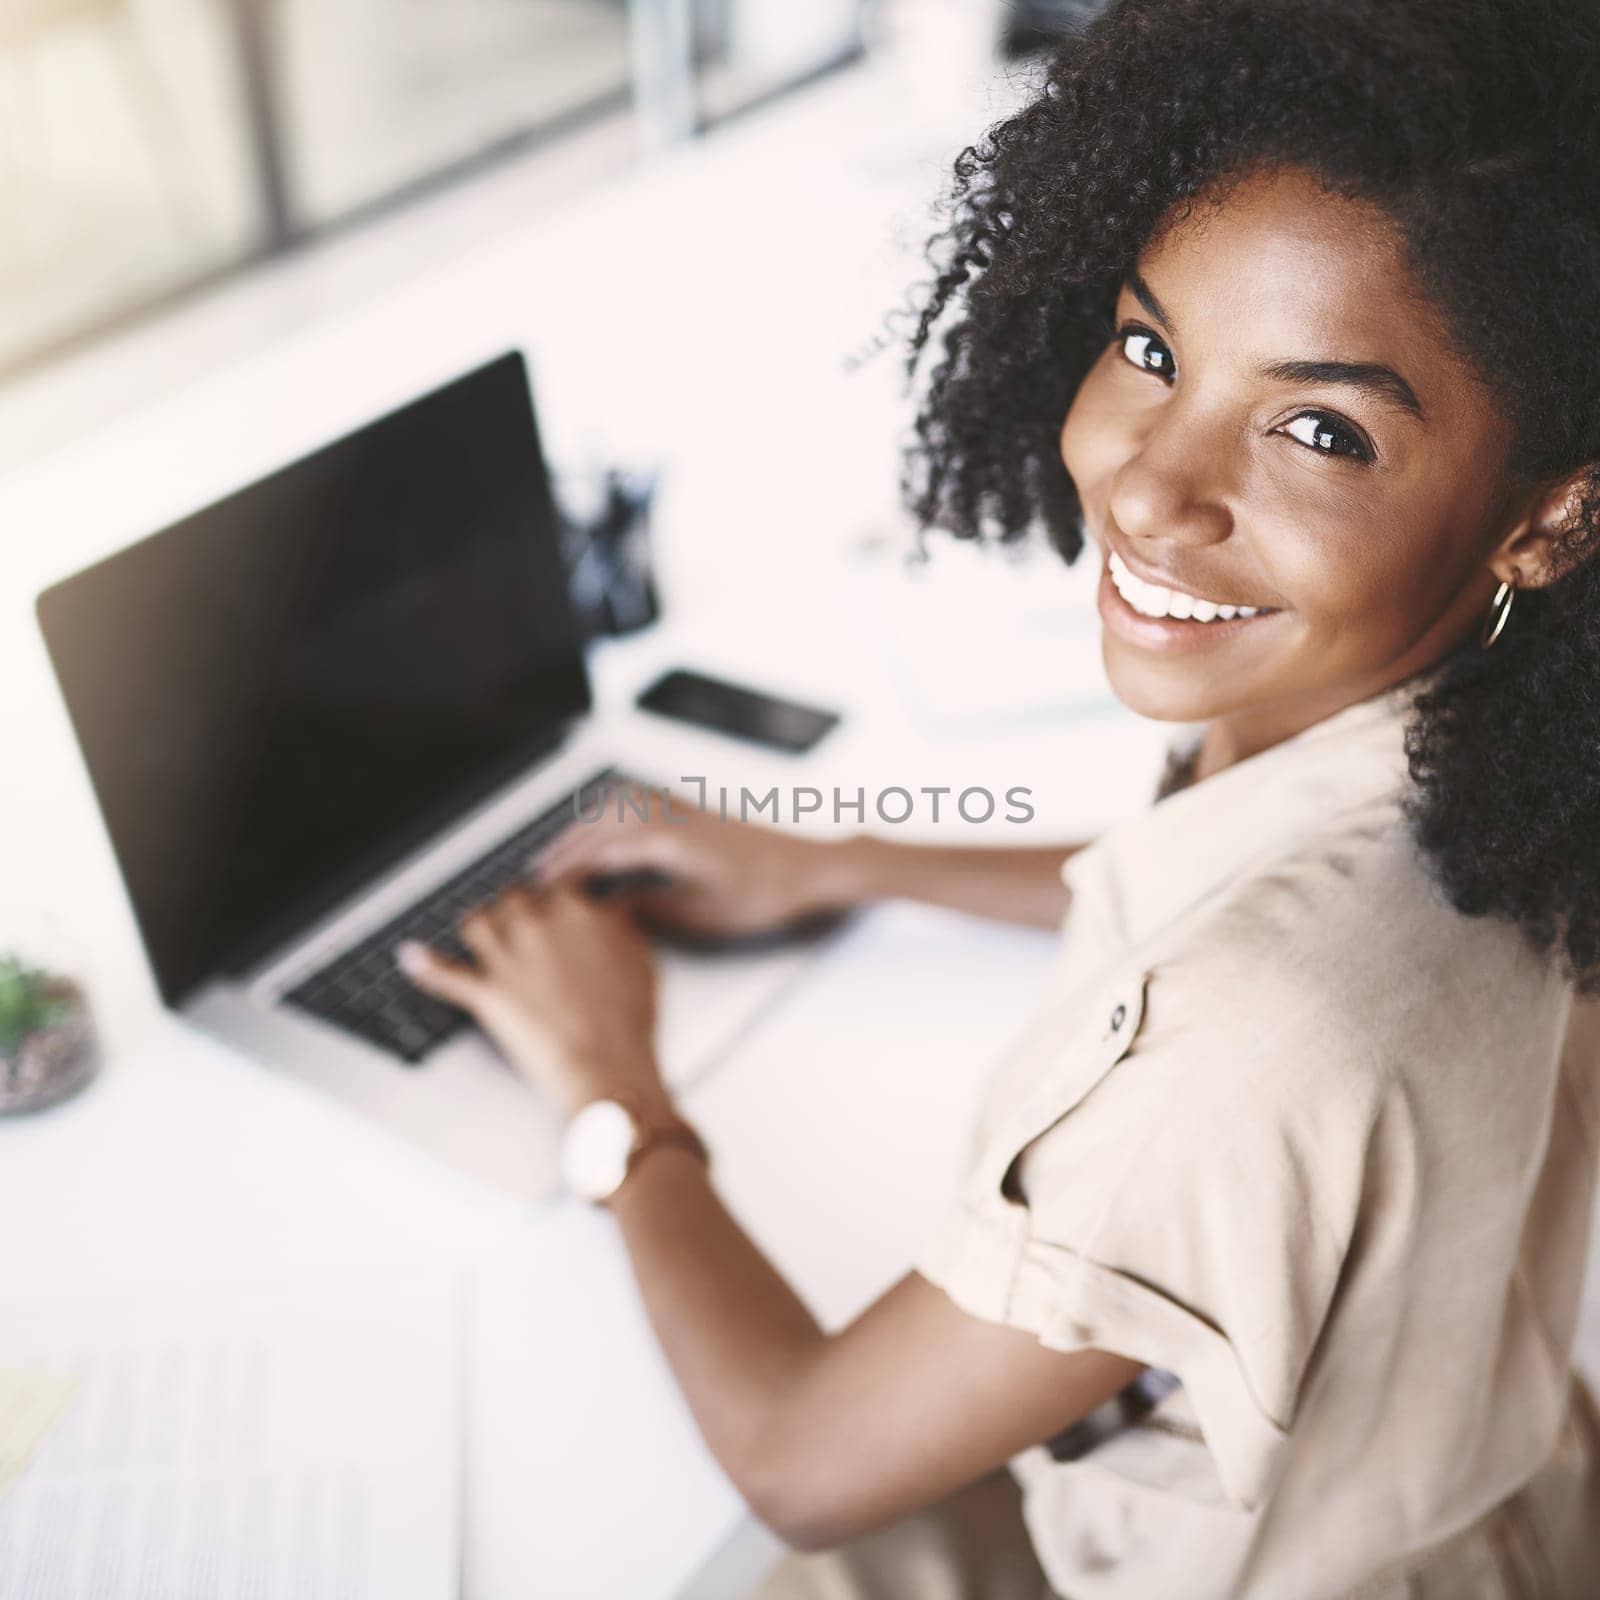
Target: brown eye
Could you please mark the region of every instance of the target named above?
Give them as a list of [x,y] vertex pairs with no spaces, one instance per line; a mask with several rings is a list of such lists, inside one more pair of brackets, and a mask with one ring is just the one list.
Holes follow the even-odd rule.
[[1333,414],[1309,410],[1292,419],[1282,429],[1286,434],[1317,453],[1346,457],[1361,461],[1371,461],[1374,453],[1355,429]]
[[1136,326],[1125,326],[1117,331],[1116,337],[1124,359],[1139,370],[1151,372],[1170,383],[1175,373],[1175,362],[1169,349],[1161,339],[1148,329]]

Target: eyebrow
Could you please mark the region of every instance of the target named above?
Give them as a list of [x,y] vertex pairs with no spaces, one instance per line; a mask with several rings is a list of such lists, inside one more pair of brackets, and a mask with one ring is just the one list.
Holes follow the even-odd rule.
[[[1419,419],[1424,418],[1424,411],[1414,389],[1397,371],[1383,364],[1329,360],[1285,360],[1260,367],[1262,375],[1272,380],[1288,383],[1334,384],[1352,388],[1377,400],[1396,405]],[[1130,270],[1125,279],[1127,286],[1146,311],[1169,332],[1173,331],[1172,319],[1140,274]]]

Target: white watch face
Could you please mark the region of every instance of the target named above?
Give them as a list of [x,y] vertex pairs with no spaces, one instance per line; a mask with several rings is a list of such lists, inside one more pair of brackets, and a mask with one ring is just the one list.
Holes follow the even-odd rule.
[[573,1193],[588,1200],[603,1200],[616,1190],[627,1174],[629,1157],[635,1144],[636,1132],[633,1116],[616,1100],[598,1100],[578,1110],[563,1134],[560,1163],[563,1180]]

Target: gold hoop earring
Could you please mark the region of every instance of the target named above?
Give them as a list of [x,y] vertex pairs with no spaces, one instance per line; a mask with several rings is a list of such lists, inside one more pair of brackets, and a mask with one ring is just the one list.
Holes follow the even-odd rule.
[[1512,580],[1501,582],[1491,603],[1490,611],[1480,635],[1481,646],[1485,649],[1491,648],[1501,632],[1510,613],[1516,590],[1514,574]]

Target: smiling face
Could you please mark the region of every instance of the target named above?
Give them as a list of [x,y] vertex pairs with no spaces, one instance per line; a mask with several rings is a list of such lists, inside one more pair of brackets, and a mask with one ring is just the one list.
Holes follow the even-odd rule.
[[[1390,224],[1378,208],[1328,193],[1312,176],[1290,169],[1250,176],[1150,244],[1117,294],[1114,334],[1081,385],[1061,433],[1062,458],[1080,494],[1086,530],[1102,556],[1103,658],[1114,693],[1133,710],[1161,720],[1208,722],[1206,768],[1251,754],[1429,665],[1479,627],[1501,575],[1487,565],[1511,530],[1506,492],[1509,434],[1487,391],[1450,347],[1406,270]],[[1259,611],[1230,621],[1139,615],[1169,609],[1158,589]],[[1180,596],[1170,610],[1207,615]]]

